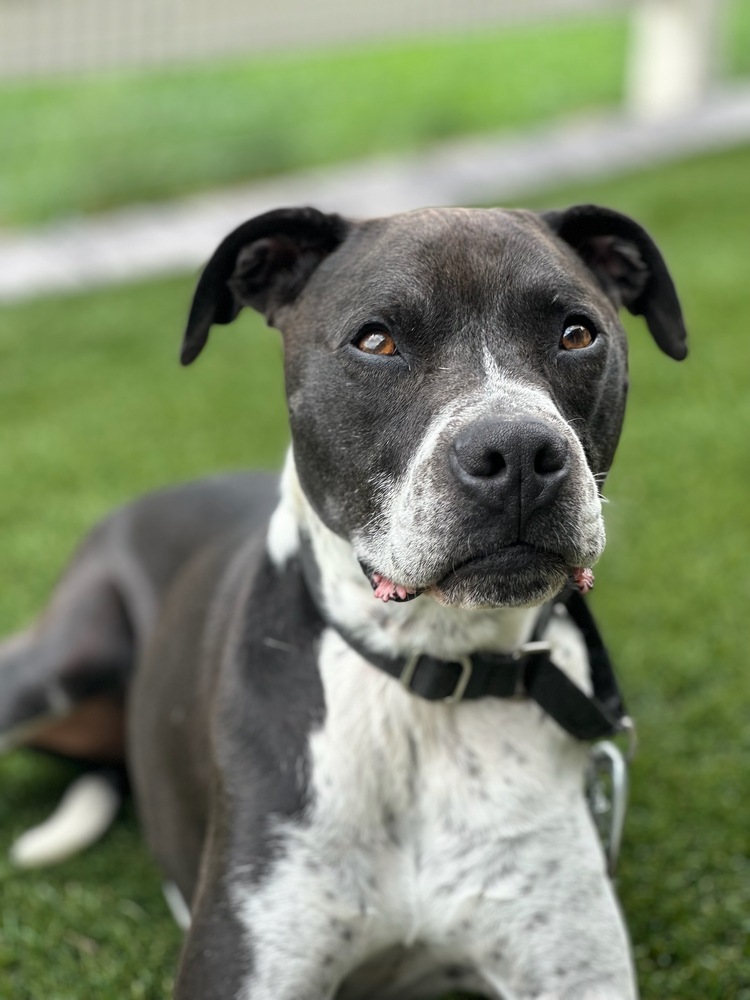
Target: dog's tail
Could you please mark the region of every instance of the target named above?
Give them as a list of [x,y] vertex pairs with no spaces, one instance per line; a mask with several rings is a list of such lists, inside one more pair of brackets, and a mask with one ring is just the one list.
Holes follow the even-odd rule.
[[68,787],[55,810],[44,822],[28,830],[16,839],[9,850],[10,860],[17,866],[23,868],[41,867],[58,863],[86,848],[99,839],[109,828],[117,815],[124,796],[124,775],[119,769],[103,768],[84,773]]
[[84,561],[73,563],[41,617],[27,630],[0,641],[0,753],[26,748],[45,751],[80,763],[82,775],[70,785],[49,819],[20,836],[10,850],[11,861],[22,868],[54,864],[89,846],[103,835],[117,814],[127,786],[124,767],[124,691],[132,663],[135,639],[124,600],[114,583]]

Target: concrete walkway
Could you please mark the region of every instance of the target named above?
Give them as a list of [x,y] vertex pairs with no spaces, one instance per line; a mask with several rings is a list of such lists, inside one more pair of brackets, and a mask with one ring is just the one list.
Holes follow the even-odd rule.
[[137,206],[104,215],[28,231],[0,235],[0,301],[9,301],[200,268],[222,237],[246,218],[278,206],[308,204],[354,216],[380,215],[427,205],[497,203],[567,182],[596,178],[750,141],[750,85],[717,93],[712,101],[688,116],[656,123],[637,123],[618,117],[574,122],[515,135],[466,139],[446,144],[423,154],[381,159],[327,169],[311,170],[229,190],[205,194],[172,203]]

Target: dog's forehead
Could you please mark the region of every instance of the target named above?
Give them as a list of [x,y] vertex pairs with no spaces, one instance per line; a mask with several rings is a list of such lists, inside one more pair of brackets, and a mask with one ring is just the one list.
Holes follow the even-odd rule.
[[517,254],[552,255],[554,251],[551,239],[546,239],[542,225],[529,213],[495,210],[424,209],[363,223],[354,253],[363,252],[369,257],[376,252],[385,262],[400,261],[410,274],[418,273],[427,276],[431,270],[444,275],[447,264],[455,269],[472,270],[491,262],[496,265]]
[[439,246],[448,241],[453,245],[465,240],[468,248],[478,240],[481,244],[494,245],[515,238],[522,240],[540,236],[544,226],[535,214],[526,210],[453,208],[425,208],[364,221],[361,225],[364,230],[381,236],[398,245],[410,245],[415,248],[422,246]]
[[331,262],[338,281],[344,274],[348,288],[355,281],[360,292],[366,296],[369,288],[377,296],[425,295],[432,298],[437,294],[446,293],[476,302],[481,297],[495,298],[510,290],[537,289],[554,293],[562,288],[590,289],[591,281],[586,269],[553,236],[538,216],[531,212],[520,210],[443,208],[425,209],[357,223],[350,237]]

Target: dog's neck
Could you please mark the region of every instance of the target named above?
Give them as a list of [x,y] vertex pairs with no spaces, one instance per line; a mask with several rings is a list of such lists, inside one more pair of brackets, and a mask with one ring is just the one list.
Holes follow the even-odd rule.
[[314,512],[300,485],[290,449],[281,480],[281,499],[269,525],[268,548],[270,558],[279,568],[300,552],[303,537],[309,541],[319,576],[318,592],[313,596],[330,622],[343,628],[378,653],[404,656],[416,650],[440,658],[449,659],[480,650],[512,651],[530,637],[539,612],[537,608],[467,609],[440,605],[428,595],[422,595],[407,603],[384,603],[376,599],[349,542],[331,531]]

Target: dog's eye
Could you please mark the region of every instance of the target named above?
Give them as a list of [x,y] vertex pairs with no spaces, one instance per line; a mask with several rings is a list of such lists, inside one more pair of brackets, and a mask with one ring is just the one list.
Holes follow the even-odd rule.
[[575,323],[566,327],[562,335],[560,345],[564,350],[577,350],[589,347],[594,342],[595,334],[587,327],[579,323]]
[[370,330],[361,335],[355,342],[357,349],[365,353],[381,355],[394,355],[398,353],[395,341],[389,333],[385,330],[378,329],[376,330]]

